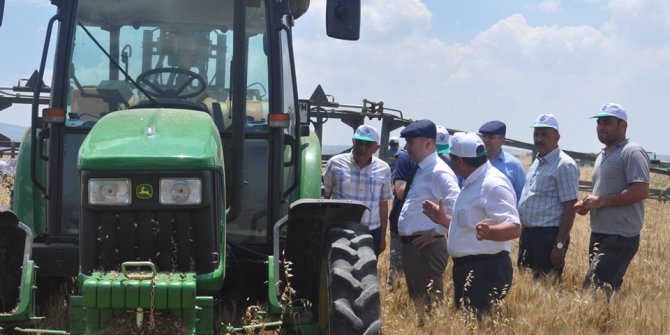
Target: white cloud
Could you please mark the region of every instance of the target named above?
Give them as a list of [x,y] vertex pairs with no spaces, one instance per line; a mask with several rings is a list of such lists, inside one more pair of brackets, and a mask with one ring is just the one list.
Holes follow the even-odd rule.
[[558,12],[561,8],[561,0],[542,0],[538,6],[539,9],[543,12],[549,13],[553,13]]
[[638,12],[648,4],[648,0],[609,0],[607,6],[610,10],[616,14],[619,14],[635,16],[640,13]]
[[[470,41],[450,44],[432,36],[430,29],[432,16],[418,9],[409,13],[394,12],[398,1],[384,2],[371,1],[369,11],[375,9],[376,13],[368,24],[376,29],[362,31],[361,41],[355,43],[321,39],[317,42],[298,39],[296,49],[299,86],[303,97],[309,96],[316,84],[322,84],[327,93],[336,95],[338,101],[344,103],[358,103],[363,99],[384,100],[386,106],[402,109],[412,119],[429,118],[440,124],[463,130],[474,131],[484,122],[493,119],[500,119],[508,123],[508,138],[531,142],[532,138],[527,126],[539,113],[552,112],[558,116],[562,131],[561,146],[567,149],[596,152],[601,146],[596,137],[594,123],[587,119],[605,102],[618,101],[628,109],[631,117],[629,135],[653,151],[668,152],[647,136],[664,131],[658,123],[649,125],[660,105],[670,105],[670,99],[664,91],[670,78],[670,70],[665,65],[670,53],[670,44],[649,41],[646,48],[636,48],[639,30],[627,30],[587,26],[531,25],[522,14],[515,14],[501,19],[478,34]],[[340,142],[342,132],[330,136],[325,132],[326,143]],[[647,23],[647,29],[662,27],[663,19]],[[381,17],[382,13],[402,15],[397,21]],[[665,5],[655,2],[654,7],[659,18]],[[621,16],[613,12],[613,18],[620,20]],[[642,8],[634,2],[630,8]],[[411,22],[419,28],[406,27]]]

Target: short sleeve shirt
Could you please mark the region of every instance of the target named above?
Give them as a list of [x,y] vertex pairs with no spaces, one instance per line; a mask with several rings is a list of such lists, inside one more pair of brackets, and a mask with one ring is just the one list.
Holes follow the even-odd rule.
[[361,223],[365,224],[371,230],[379,228],[381,223],[379,213],[379,202],[391,200],[392,196],[391,173],[388,164],[373,155],[371,163],[361,169],[356,163],[351,152],[334,156],[328,162],[325,169],[323,177],[325,193],[325,198],[338,199],[355,200],[363,202],[369,209],[369,211],[365,211]]
[[539,157],[533,162],[526,175],[526,180],[518,206],[521,222],[524,227],[558,227],[563,210],[563,202],[574,200],[578,199],[579,175],[579,170],[574,160],[557,148],[543,157]]
[[[620,193],[632,183],[649,183],[650,179],[649,157],[645,150],[637,144],[626,139],[609,150],[601,152],[596,159],[592,175],[593,185],[593,194],[600,197],[608,197]],[[644,200],[630,205],[611,207],[605,207],[591,210],[591,232],[620,235],[630,237],[638,235],[643,227],[644,213]]]
[[393,179],[398,180],[407,181],[416,169],[416,163],[412,161],[408,153],[404,150],[399,152],[399,153],[396,159],[395,166],[393,173]]
[[488,161],[470,174],[463,182],[463,188],[456,201],[449,230],[447,245],[449,254],[454,258],[482,254],[494,254],[504,251],[511,252],[513,240],[505,241],[476,240],[476,224],[488,219],[491,225],[506,222],[517,224],[520,222],[516,204],[515,192],[508,178],[489,163]]

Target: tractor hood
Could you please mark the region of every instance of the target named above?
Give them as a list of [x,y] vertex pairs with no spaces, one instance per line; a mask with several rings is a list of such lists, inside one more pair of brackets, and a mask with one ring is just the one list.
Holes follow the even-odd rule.
[[79,152],[78,167],[82,170],[155,170],[172,170],[217,169],[222,167],[223,161],[221,141],[217,129],[210,116],[206,112],[177,109],[152,109],[136,109],[114,112],[100,119],[83,142]]

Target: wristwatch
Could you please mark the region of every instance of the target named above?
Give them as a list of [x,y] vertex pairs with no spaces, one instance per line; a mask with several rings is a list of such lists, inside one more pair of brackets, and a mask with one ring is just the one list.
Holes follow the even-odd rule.
[[564,246],[565,245],[561,242],[557,242],[556,244],[556,248],[560,250],[563,250]]

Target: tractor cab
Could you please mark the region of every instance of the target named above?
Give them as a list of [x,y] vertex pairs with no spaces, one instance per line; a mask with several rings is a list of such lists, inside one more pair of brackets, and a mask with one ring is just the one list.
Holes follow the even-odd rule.
[[[288,213],[289,187],[295,184],[295,155],[291,159],[292,145],[298,143],[295,109],[296,91],[289,46],[289,32],[282,23],[288,16],[288,8],[267,8],[265,1],[238,2],[237,8],[234,1],[114,1],[84,0],[60,3],[60,23],[51,96],[53,113],[62,113],[61,117],[44,116],[45,128],[33,127],[34,138],[27,140],[38,149],[32,160],[38,171],[32,179],[38,187],[17,192],[17,197],[32,198],[47,195],[40,207],[23,200],[16,203],[19,217],[35,218],[32,224],[37,236],[35,259],[52,259],[56,248],[60,257],[57,266],[41,267],[44,275],[75,275],[78,270],[76,253],[71,242],[79,239],[83,197],[79,186],[81,161],[79,153],[83,141],[106,118],[116,113],[136,116],[124,118],[130,124],[114,123],[119,129],[104,128],[112,137],[135,125],[144,124],[143,132],[166,132],[155,123],[169,117],[175,120],[175,128],[168,131],[184,136],[168,136],[174,140],[182,137],[183,143],[159,144],[161,150],[182,148],[169,154],[180,156],[169,168],[175,171],[194,170],[198,167],[183,164],[199,142],[189,142],[188,132],[207,133],[208,129],[192,129],[188,115],[196,112],[211,119],[214,133],[220,138],[225,163],[217,167],[225,185],[226,202],[221,206],[228,217],[227,237],[230,242],[271,251],[270,224]],[[138,156],[154,156],[154,161],[139,170],[159,170],[166,161],[161,159],[161,152],[141,152],[139,146],[126,146],[116,159],[131,162]],[[271,127],[270,114],[280,115],[279,127]],[[126,170],[120,162],[113,172]],[[95,169],[111,170],[112,164]],[[46,214],[46,226],[38,219]],[[154,123],[145,120],[155,116]]]

